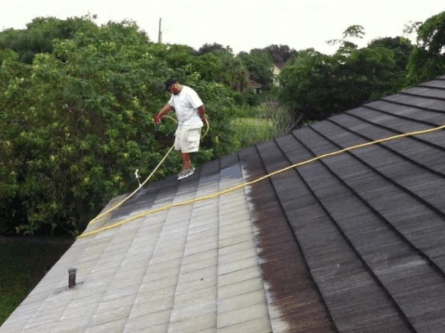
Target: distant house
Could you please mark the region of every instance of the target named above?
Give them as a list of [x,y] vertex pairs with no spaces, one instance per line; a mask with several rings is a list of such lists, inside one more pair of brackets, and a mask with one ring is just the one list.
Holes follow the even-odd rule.
[[261,93],[261,91],[262,85],[250,79],[248,79],[248,88],[252,88],[255,92],[256,93]]
[[273,67],[274,83],[274,85],[278,86],[279,84],[278,77],[281,71],[281,69],[286,65],[283,63],[275,63]]

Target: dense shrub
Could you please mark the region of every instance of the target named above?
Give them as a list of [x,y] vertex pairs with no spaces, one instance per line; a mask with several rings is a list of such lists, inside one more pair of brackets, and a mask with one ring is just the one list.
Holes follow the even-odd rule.
[[[148,175],[173,143],[176,124],[168,119],[155,129],[152,118],[170,98],[162,89],[164,80],[172,75],[196,89],[207,106],[212,132],[203,140],[203,148],[192,161],[199,164],[225,154],[231,149],[231,129],[228,120],[233,114],[235,92],[221,84],[202,80],[199,73],[193,73],[186,62],[174,66],[170,64],[183,49],[150,43],[146,35],[131,20],[119,23],[111,22],[101,27],[87,23],[69,39],[53,39],[53,52],[36,54],[31,65],[21,62],[17,53],[10,49],[0,51],[0,201],[2,216],[0,233],[45,234],[69,233],[76,234],[84,228],[88,218],[112,197],[135,188],[134,170],[139,169],[142,177]],[[177,154],[172,154],[154,176],[153,181],[179,171],[181,164]]]

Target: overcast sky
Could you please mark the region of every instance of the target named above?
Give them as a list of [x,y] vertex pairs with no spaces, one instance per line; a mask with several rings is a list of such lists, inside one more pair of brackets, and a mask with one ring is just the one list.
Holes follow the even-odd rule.
[[312,47],[323,53],[332,54],[338,47],[326,45],[326,40],[341,38],[344,30],[351,25],[363,25],[366,34],[363,40],[356,40],[361,48],[373,39],[380,37],[393,37],[403,35],[404,25],[412,21],[423,21],[445,10],[445,0],[219,0],[164,0],[158,1],[144,0],[0,0],[0,28],[25,29],[27,24],[34,18],[52,16],[62,19],[89,14],[98,14],[96,23],[100,25],[110,21],[134,20],[142,30],[146,31],[151,41],[157,41],[159,18],[162,18],[163,43],[185,44],[197,49],[206,43],[217,43],[231,46],[235,54],[255,48],[262,48],[272,44],[285,44],[292,48],[299,50]]

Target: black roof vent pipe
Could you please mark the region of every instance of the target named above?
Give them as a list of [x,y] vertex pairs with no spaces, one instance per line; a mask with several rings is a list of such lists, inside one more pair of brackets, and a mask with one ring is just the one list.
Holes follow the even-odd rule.
[[72,288],[76,286],[76,275],[77,269],[73,268],[70,268],[68,271],[69,275],[69,279],[68,284],[69,288]]

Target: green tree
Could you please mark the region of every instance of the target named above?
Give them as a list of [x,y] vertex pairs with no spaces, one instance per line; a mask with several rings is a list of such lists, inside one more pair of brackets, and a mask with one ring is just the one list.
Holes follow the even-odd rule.
[[[203,75],[204,78],[216,79],[216,82],[223,83],[234,91],[243,92],[247,87],[249,72],[239,57],[235,57],[230,46],[225,47],[217,43],[212,44],[205,44],[199,49],[197,53],[200,57],[195,58],[195,64],[194,68]],[[210,73],[205,71],[203,66],[206,62],[210,62],[211,66],[209,67]],[[218,62],[215,57],[219,58]]]
[[256,51],[254,52],[250,52],[250,54],[244,53],[240,53],[238,56],[249,73],[250,78],[256,82],[260,83],[263,87],[267,89],[273,82],[273,63],[271,58],[267,52],[263,51]]
[[223,45],[217,43],[209,44],[205,43],[198,51],[198,54],[202,55],[208,53],[216,53],[214,52],[221,53],[229,53],[233,55],[233,51],[231,47],[229,46],[224,47]]
[[[54,38],[52,53],[36,53],[31,65],[19,61],[19,54],[9,48],[0,50],[0,192],[0,210],[2,214],[0,233],[40,234],[79,233],[92,215],[114,196],[134,189],[138,185],[133,175],[136,168],[142,176],[148,175],[171,146],[176,124],[167,120],[154,129],[153,117],[168,100],[168,94],[163,91],[163,81],[172,75],[196,89],[206,104],[212,128],[202,144],[204,148],[193,160],[199,164],[231,151],[230,118],[233,114],[234,92],[220,83],[203,81],[199,73],[193,71],[193,56],[181,58],[189,52],[188,47],[153,44],[133,21],[110,22],[100,27],[85,17],[86,22],[68,39]],[[172,154],[154,176],[155,181],[180,170],[179,156]],[[44,19],[32,23],[45,24]]]
[[236,91],[243,92],[247,87],[249,75],[248,70],[244,66],[240,59],[236,58],[232,58],[228,60],[230,61],[226,61],[223,67],[223,71],[220,78],[221,82],[225,84],[232,89]]
[[332,110],[329,106],[335,106],[334,98],[339,96],[332,93],[339,87],[334,84],[332,77],[335,72],[335,68],[340,65],[331,57],[312,50],[303,50],[299,52],[299,57],[290,65],[283,68],[279,76],[280,83],[282,88],[280,98],[281,102],[287,106],[297,114],[301,114],[310,119],[314,119],[327,116]]
[[164,56],[169,66],[173,68],[187,67],[191,65],[194,52],[193,48],[186,45],[179,45],[176,44],[172,45],[167,45],[166,51]]
[[368,47],[383,47],[392,50],[394,53],[394,61],[395,59],[397,69],[401,73],[406,71],[406,69],[410,55],[413,49],[413,45],[411,43],[409,39],[403,37],[397,36],[399,37],[392,37],[380,38],[372,40],[368,45]]
[[267,52],[272,59],[273,63],[284,63],[292,59],[297,57],[298,53],[298,52],[293,49],[292,49],[287,45],[279,45],[273,44],[261,49],[255,49],[251,50],[251,53],[259,52],[263,52],[263,51]]
[[0,49],[10,49],[18,53],[18,59],[22,62],[31,64],[35,54],[40,53],[51,53],[53,49],[53,45],[51,39],[45,35],[42,31],[36,29],[29,31],[18,31],[11,29],[3,31],[0,35]]
[[191,61],[193,67],[193,71],[200,73],[202,79],[206,81],[217,81],[221,73],[223,64],[220,58],[212,53],[208,53],[194,57]]
[[336,39],[327,41],[327,44],[332,45],[340,44],[340,45],[336,53],[338,55],[348,56],[355,50],[358,48],[357,44],[347,40],[346,38],[358,38],[362,39],[365,34],[364,29],[361,25],[352,25],[346,29],[343,33],[343,39]]
[[19,61],[29,64],[31,64],[35,55],[41,53],[52,53],[55,39],[69,39],[73,38],[75,33],[81,29],[86,29],[95,25],[91,20],[91,16],[87,15],[79,18],[69,18],[63,21],[53,17],[42,18],[44,17],[35,18],[31,23],[27,24],[27,29],[23,30],[19,30],[9,29],[5,30],[0,33],[0,49],[10,49],[18,53],[19,57]]
[[432,79],[445,73],[445,11],[428,18],[422,25],[415,25],[413,29],[417,29],[417,42],[410,56],[408,64],[407,85],[412,86],[424,81]]
[[[298,58],[282,70],[279,78],[282,86],[280,100],[296,113],[296,118],[303,116],[309,119],[322,119],[326,117],[358,106],[365,102],[379,98],[388,93],[392,93],[395,89],[394,85],[398,78],[394,56],[394,52],[386,47],[372,46],[360,49],[353,43],[344,39],[328,42],[341,45],[333,56],[324,55],[311,49],[299,52]],[[343,38],[362,36],[364,32],[362,26],[352,26],[345,30]]]

